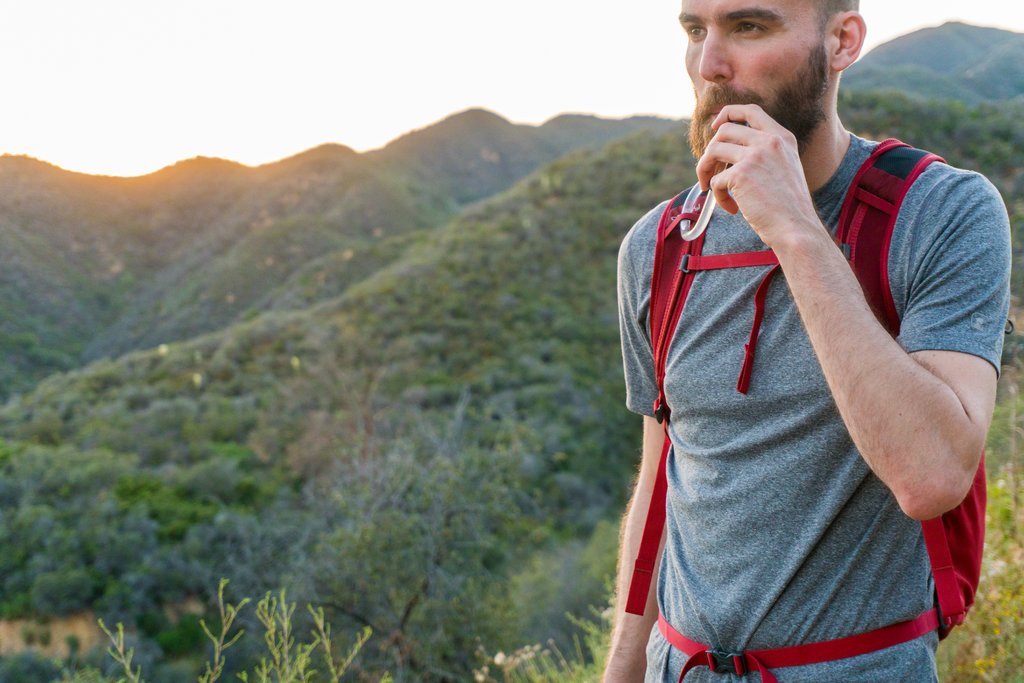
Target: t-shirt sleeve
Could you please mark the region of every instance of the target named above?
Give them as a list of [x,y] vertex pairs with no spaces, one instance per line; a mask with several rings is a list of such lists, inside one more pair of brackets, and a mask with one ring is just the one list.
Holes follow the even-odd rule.
[[902,276],[906,288],[901,314],[901,330],[897,340],[908,353],[923,350],[949,350],[973,354],[990,362],[999,374],[1005,324],[1010,298],[1009,285],[1011,254],[1009,221],[1004,203],[995,187],[980,174],[943,167],[941,178],[917,198],[912,189],[907,198],[917,209],[907,230],[911,237],[902,256],[907,257]]
[[658,394],[649,329],[648,317],[650,280],[653,260],[654,237],[663,205],[651,211],[637,222],[623,240],[618,254],[617,291],[620,333],[626,391],[626,405],[629,410],[642,415],[654,416],[653,404]]

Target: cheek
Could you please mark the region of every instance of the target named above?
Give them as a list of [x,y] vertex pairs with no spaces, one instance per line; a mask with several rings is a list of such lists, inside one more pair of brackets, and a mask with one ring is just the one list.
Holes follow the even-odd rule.
[[685,64],[688,75],[695,86],[700,81],[699,74],[701,55],[700,45],[689,43],[685,55]]

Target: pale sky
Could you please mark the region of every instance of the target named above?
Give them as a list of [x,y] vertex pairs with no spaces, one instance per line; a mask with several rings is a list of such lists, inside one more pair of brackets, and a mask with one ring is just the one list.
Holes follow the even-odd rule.
[[[118,175],[140,175],[195,155],[216,156],[258,166],[326,142],[338,142],[362,151],[379,147],[394,137],[470,107],[484,107],[517,122],[540,123],[562,112],[583,112],[618,118],[644,112],[682,119],[693,111],[692,91],[682,65],[685,40],[676,20],[679,0],[521,0],[499,3],[480,0],[129,0],[0,0],[0,93],[0,153],[27,154],[75,171]],[[861,9],[869,25],[868,48],[913,30],[954,20],[1024,32],[1024,4],[1000,0],[862,0]]]

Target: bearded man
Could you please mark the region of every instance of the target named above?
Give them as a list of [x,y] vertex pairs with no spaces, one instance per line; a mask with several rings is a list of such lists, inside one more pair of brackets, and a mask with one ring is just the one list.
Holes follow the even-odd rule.
[[[888,250],[890,288],[903,325],[894,339],[877,320],[833,235],[853,175],[878,144],[850,135],[836,114],[840,74],[860,56],[866,29],[856,0],[683,0],[680,20],[687,38],[686,65],[698,100],[690,131],[700,186],[713,192],[719,206],[705,235],[704,253],[721,254],[772,249],[782,270],[769,291],[748,393],[737,393],[735,377],[750,327],[750,305],[764,272],[749,268],[698,272],[667,353],[663,395],[671,409],[664,546],[644,616],[624,613],[627,591],[666,433],[652,409],[659,398],[649,328],[651,276],[661,205],[639,220],[622,242],[617,278],[628,409],[644,415],[641,467],[623,527],[616,616],[605,681],[661,681],[736,681],[758,663],[742,656],[697,667],[665,635],[675,632],[718,653],[739,653],[821,643],[912,621],[934,608],[934,586],[920,523],[959,505],[973,482],[994,408],[1004,321],[1009,306],[1010,228],[1004,205],[993,186],[980,175],[935,162],[921,174],[903,201]],[[817,663],[758,671],[779,681],[935,681],[935,627],[897,644]]]

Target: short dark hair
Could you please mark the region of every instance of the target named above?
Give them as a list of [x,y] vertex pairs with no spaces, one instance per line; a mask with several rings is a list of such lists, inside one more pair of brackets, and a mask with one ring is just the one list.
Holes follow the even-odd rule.
[[859,0],[822,0],[822,11],[830,16],[837,13],[847,11],[859,11]]
[[853,11],[859,11],[859,0],[820,0],[820,23],[823,31],[829,19],[840,12]]

